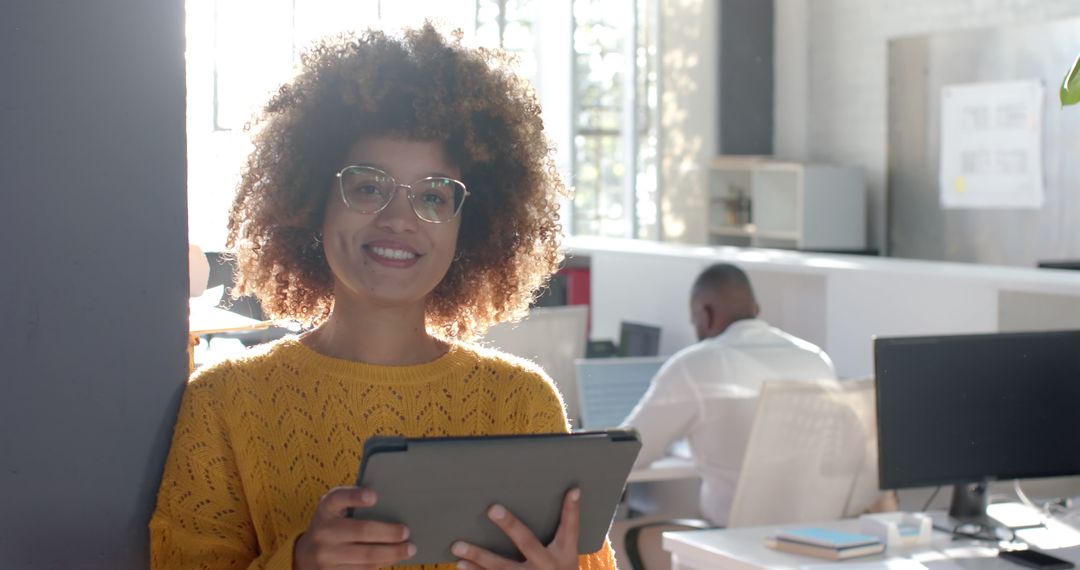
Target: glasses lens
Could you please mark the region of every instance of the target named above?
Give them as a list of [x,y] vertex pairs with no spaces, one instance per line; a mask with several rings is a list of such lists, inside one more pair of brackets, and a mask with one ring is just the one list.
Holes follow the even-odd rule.
[[378,170],[365,167],[351,167],[342,171],[340,180],[344,200],[349,207],[360,212],[369,213],[375,212],[382,208],[392,197],[395,187],[393,179],[386,174]]
[[432,222],[445,222],[451,220],[460,209],[465,197],[465,186],[460,182],[449,178],[433,177],[418,182],[413,185],[412,200],[413,207],[419,217]]

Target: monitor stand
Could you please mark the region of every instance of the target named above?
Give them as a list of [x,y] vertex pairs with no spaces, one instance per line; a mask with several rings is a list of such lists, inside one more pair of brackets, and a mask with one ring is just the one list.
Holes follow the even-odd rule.
[[999,526],[997,522],[990,518],[987,514],[989,481],[984,480],[977,482],[959,483],[955,484],[948,516],[960,523],[978,524],[990,527]]

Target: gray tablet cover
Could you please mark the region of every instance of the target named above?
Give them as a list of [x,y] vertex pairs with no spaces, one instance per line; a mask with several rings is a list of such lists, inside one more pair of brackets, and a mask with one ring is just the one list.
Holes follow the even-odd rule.
[[510,539],[485,514],[492,504],[501,503],[533,530],[542,543],[547,544],[553,539],[559,523],[564,493],[576,485],[582,489],[579,552],[590,553],[601,549],[627,479],[641,446],[637,433],[629,429],[564,434],[407,439],[400,437],[372,437],[366,442],[357,485],[375,489],[380,499],[373,508],[353,510],[353,518],[403,523],[410,528],[410,541],[417,546],[417,553],[407,564],[441,563],[458,560],[449,550],[454,541],[465,540],[513,560],[523,560]]

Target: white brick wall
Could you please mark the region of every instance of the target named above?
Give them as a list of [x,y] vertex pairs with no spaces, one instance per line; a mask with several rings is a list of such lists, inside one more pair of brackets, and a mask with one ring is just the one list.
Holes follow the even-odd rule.
[[[777,25],[776,44],[776,152],[786,158],[856,164],[865,167],[869,189],[868,245],[884,250],[886,241],[884,192],[887,173],[887,41],[892,38],[960,29],[1029,24],[1080,16],[1080,0],[776,0]],[[805,113],[791,113],[789,107],[801,105],[799,98],[805,98]]]

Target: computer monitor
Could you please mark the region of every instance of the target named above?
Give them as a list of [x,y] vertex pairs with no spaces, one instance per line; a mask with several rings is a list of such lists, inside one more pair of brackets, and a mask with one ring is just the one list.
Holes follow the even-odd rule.
[[950,515],[957,519],[985,521],[987,483],[992,480],[1050,477],[1080,474],[1080,430],[1075,419],[1080,408],[1080,331],[985,334],[896,338],[878,338],[874,340],[879,456],[879,482],[882,489],[955,485]]
[[659,345],[661,329],[655,326],[639,323],[622,321],[620,327],[619,354],[624,357],[652,357],[659,355]]
[[577,378],[578,398],[581,409],[581,424],[576,428],[590,430],[617,427],[625,420],[647,391],[653,378],[665,362],[665,358],[651,357],[647,358],[619,358],[579,359],[575,361]]

